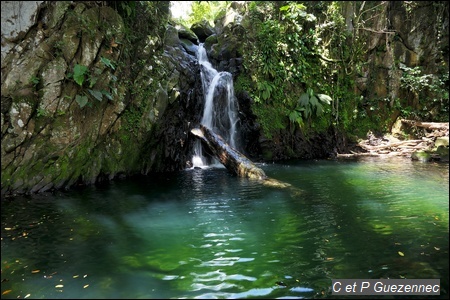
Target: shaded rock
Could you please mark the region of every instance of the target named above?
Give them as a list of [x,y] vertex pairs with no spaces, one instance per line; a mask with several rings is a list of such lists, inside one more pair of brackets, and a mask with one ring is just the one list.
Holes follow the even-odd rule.
[[204,20],[201,21],[193,24],[190,29],[193,31],[198,38],[199,42],[202,43],[206,40],[206,38],[213,34],[214,34],[214,28],[210,25],[208,21]]

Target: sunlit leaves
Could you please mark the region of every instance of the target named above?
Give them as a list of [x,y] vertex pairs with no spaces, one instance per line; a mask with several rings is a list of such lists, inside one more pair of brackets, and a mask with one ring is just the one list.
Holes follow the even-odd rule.
[[[307,88],[306,92],[302,93],[299,99],[297,104],[296,111],[302,111],[305,119],[312,117],[314,115],[318,117],[324,113],[324,108],[322,103],[328,105],[331,103],[332,99],[330,96],[322,94],[316,94],[311,88]],[[294,118],[295,114],[294,115],[290,115],[290,119]]]
[[322,94],[316,94],[317,97],[323,102],[327,104],[331,104],[332,98],[330,96]]
[[296,123],[301,127],[303,126],[303,122],[302,113],[304,110],[304,108],[297,108],[290,112],[289,117],[289,118],[292,123]]

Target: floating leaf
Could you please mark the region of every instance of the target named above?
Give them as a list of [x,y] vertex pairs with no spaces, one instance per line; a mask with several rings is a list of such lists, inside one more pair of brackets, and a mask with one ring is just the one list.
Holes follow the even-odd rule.
[[27,298],[31,296],[31,294],[27,294],[27,295],[23,297],[26,298]]
[[89,284],[85,285],[82,287],[85,288],[89,287]]
[[55,288],[62,288],[65,286],[61,284],[58,285],[56,285]]
[[78,275],[74,275],[73,278],[78,278],[80,276]]
[[2,295],[5,295],[11,292],[13,290],[6,290],[2,292]]
[[398,251],[398,254],[403,257],[404,255],[404,253],[400,251]]
[[38,273],[41,271],[37,269],[38,270],[32,270],[31,273]]

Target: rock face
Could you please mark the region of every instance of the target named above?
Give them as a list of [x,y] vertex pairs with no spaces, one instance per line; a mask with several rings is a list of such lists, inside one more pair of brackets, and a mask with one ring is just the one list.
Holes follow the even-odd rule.
[[[168,2],[155,2],[153,7],[140,7],[135,10],[142,13],[134,24],[125,24],[117,9],[94,2],[30,2],[19,1],[15,2],[2,2],[2,15],[1,154],[1,195],[42,192],[54,189],[68,188],[76,184],[90,184],[124,175],[157,171],[177,170],[184,168],[190,154],[189,125],[198,121],[198,111],[202,109],[199,95],[198,70],[194,53],[195,45],[189,43],[189,54],[186,50],[187,40],[180,41],[177,30],[165,27],[168,22]],[[152,9],[160,14],[150,18],[144,9]]]
[[[357,93],[363,97],[365,105],[377,107],[379,109],[366,110],[370,116],[382,115],[387,118],[390,112],[394,111],[393,106],[399,105],[417,110],[428,110],[430,119],[435,114],[433,104],[429,101],[425,104],[420,102],[420,98],[425,99],[427,95],[401,87],[404,74],[408,74],[408,70],[419,66],[422,71],[421,75],[430,74],[437,74],[440,69],[446,68],[448,73],[449,41],[448,30],[448,3],[440,2],[439,4],[428,1],[407,3],[393,1],[384,3],[383,9],[365,26],[375,29],[366,33],[367,53],[367,65],[358,74],[355,79]],[[398,111],[390,116],[393,124],[399,114]],[[419,89],[426,93],[427,89],[423,84]],[[354,6],[351,2],[347,2],[349,7]],[[433,81],[440,79],[433,75]]]

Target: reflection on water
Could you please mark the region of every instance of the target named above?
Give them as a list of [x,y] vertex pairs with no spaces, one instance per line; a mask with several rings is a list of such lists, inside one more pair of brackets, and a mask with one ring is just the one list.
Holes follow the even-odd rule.
[[407,160],[378,160],[369,158],[361,161],[295,161],[261,166],[268,176],[293,185],[284,189],[263,186],[257,182],[233,176],[222,167],[191,169],[175,174],[162,174],[114,182],[107,185],[51,195],[20,197],[2,202],[2,298],[304,298],[333,298],[330,288],[332,279],[359,278],[441,278],[441,298],[448,298],[448,191],[448,165],[414,162]]

